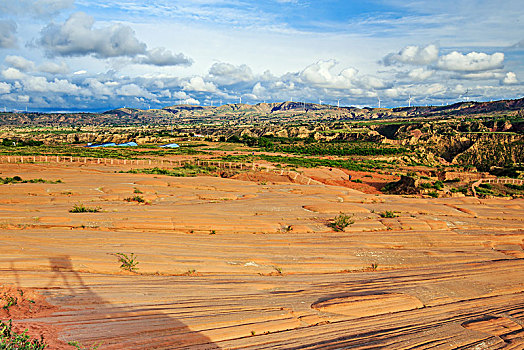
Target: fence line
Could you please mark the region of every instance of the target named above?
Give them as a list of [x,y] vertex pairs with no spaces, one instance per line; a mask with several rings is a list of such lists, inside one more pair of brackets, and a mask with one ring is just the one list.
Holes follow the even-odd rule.
[[164,168],[173,168],[188,165],[216,167],[220,169],[235,169],[246,170],[271,172],[278,175],[288,176],[298,183],[309,185],[315,184],[322,185],[322,183],[295,171],[284,170],[271,165],[265,165],[253,163],[241,163],[207,160],[197,160],[191,159],[177,160],[155,159],[127,159],[105,158],[82,157],[64,156],[5,156],[0,156],[0,163],[67,163],[73,163],[97,165],[102,164],[107,165],[152,166]]
[[483,183],[496,184],[511,184],[524,185],[524,180],[520,179],[504,178],[483,178],[485,179],[480,179],[472,184],[472,191],[475,197],[477,197],[477,194],[475,188],[479,186],[479,185]]

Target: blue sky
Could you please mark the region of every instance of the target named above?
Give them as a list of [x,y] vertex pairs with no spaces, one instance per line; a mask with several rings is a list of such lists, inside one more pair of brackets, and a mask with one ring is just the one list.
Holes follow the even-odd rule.
[[486,100],[523,97],[524,93],[524,11],[521,1],[448,0],[436,1],[394,0],[352,1],[269,0],[259,1],[237,0],[150,0],[19,0],[0,3],[0,108],[45,111],[68,110],[105,110],[117,107],[156,108],[181,103],[206,105],[239,102],[255,103],[290,100],[327,103],[360,106],[396,106],[405,106],[410,95],[415,105],[444,104],[465,100]]

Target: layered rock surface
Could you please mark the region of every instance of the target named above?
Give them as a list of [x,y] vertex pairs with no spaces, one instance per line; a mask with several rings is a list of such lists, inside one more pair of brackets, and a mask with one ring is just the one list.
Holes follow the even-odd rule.
[[[460,198],[425,199],[369,194],[338,186],[258,183],[209,177],[179,178],[156,175],[114,173],[125,168],[107,165],[2,164],[1,175],[64,181],[58,184],[0,184],[0,284],[9,290],[28,289],[43,296],[56,310],[48,314],[20,315],[13,312],[11,319],[23,326],[53,327],[61,341],[78,341],[86,345],[101,341],[103,349],[199,349],[382,348],[524,348],[524,200]],[[139,273],[122,272],[114,253],[137,254]],[[326,224],[341,212],[351,215],[354,223],[341,232],[333,232]],[[102,208],[99,213],[69,213],[74,204]],[[128,202],[124,200],[138,194],[148,203]],[[384,219],[380,214],[392,210],[398,217]],[[318,176],[334,173],[320,169]]]

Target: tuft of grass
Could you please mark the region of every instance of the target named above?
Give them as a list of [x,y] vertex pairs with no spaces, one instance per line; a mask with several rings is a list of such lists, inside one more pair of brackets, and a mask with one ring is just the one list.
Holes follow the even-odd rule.
[[274,265],[274,269],[278,272],[278,274],[282,275],[283,273],[283,271],[281,267],[275,266]]
[[378,267],[378,263],[372,263],[371,266],[371,270],[376,271]]
[[134,193],[137,194],[142,194],[143,193],[140,189],[136,188],[134,188]]
[[136,196],[125,198],[124,200],[128,202],[132,202],[145,203],[145,201],[143,197],[138,195],[134,195]]
[[84,206],[83,204],[75,204],[74,207],[68,212],[75,213],[97,213],[101,211],[101,208],[99,207],[95,207],[93,208]]
[[341,213],[333,219],[334,220],[327,225],[332,228],[334,231],[339,232],[344,231],[344,229],[348,226],[353,224],[355,220],[352,220],[352,214],[351,216],[343,213]]
[[113,255],[117,257],[118,261],[121,265],[120,264],[120,269],[132,272],[136,272],[138,269],[137,265],[140,263],[137,260],[137,258],[134,253],[130,253],[129,255],[122,253],[118,252],[120,253],[114,253]]
[[40,339],[33,339],[28,335],[26,333],[27,329],[19,334],[15,332],[12,328],[12,319],[6,322],[0,321],[0,349],[35,350],[44,350],[48,345],[44,342],[44,338],[41,334]]
[[94,343],[93,345],[87,347],[77,341],[69,341],[68,344],[75,347],[76,349],[81,350],[95,350],[99,348],[103,343],[103,342],[98,343]]
[[1,298],[0,296],[0,300],[4,300],[5,304],[1,307],[9,313],[9,309],[13,306],[14,306],[18,304],[18,298],[9,294],[5,293],[4,294]]
[[194,269],[188,269],[184,274],[184,275],[189,276],[193,276],[197,274],[197,271]]
[[396,215],[394,211],[386,211],[379,214],[382,218],[394,218],[399,216],[397,215]]
[[216,234],[216,230],[211,230],[210,235],[215,235]]

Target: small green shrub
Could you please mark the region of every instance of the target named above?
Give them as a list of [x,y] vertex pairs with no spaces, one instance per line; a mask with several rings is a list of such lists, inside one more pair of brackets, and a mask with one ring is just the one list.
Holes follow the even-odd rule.
[[341,213],[333,219],[334,220],[327,225],[332,228],[334,231],[338,232],[342,231],[348,226],[353,224],[355,220],[352,220],[352,216],[345,214]]
[[480,187],[484,189],[492,190],[493,188],[493,186],[491,184],[487,183],[483,183],[479,184],[479,188]]
[[382,218],[394,218],[399,216],[397,215],[396,215],[394,211],[386,211],[379,214]]
[[134,188],[134,193],[137,194],[142,194],[143,193],[140,189],[136,188]]
[[451,187],[450,192],[455,193],[464,193],[462,194],[467,195],[469,191],[470,190],[466,187],[462,186],[457,188],[452,188]]
[[426,194],[434,198],[438,198],[439,196],[438,192],[434,191],[430,191]]
[[437,189],[438,190],[442,190],[443,188],[443,183],[440,181],[435,181],[433,184],[433,188]]
[[12,321],[10,320],[6,323],[0,320],[0,349],[11,350],[9,349],[18,350],[44,350],[48,345],[44,343],[44,339],[41,334],[40,339],[31,339],[31,337],[26,334],[27,329],[20,334],[13,331],[12,326]]
[[95,207],[93,208],[87,207],[82,204],[75,204],[74,207],[68,212],[75,213],[97,213],[101,211],[101,208],[99,207]]
[[138,269],[137,265],[140,263],[137,261],[137,257],[132,253],[128,255],[124,253],[116,253],[112,255],[114,255],[117,257],[118,261],[121,265],[120,264],[120,269],[132,272],[136,272]]
[[357,183],[363,183],[361,179],[354,179],[356,180],[351,180],[352,182]]
[[134,195],[136,196],[125,198],[124,200],[128,202],[132,202],[145,203],[145,202],[144,198],[138,195]]

